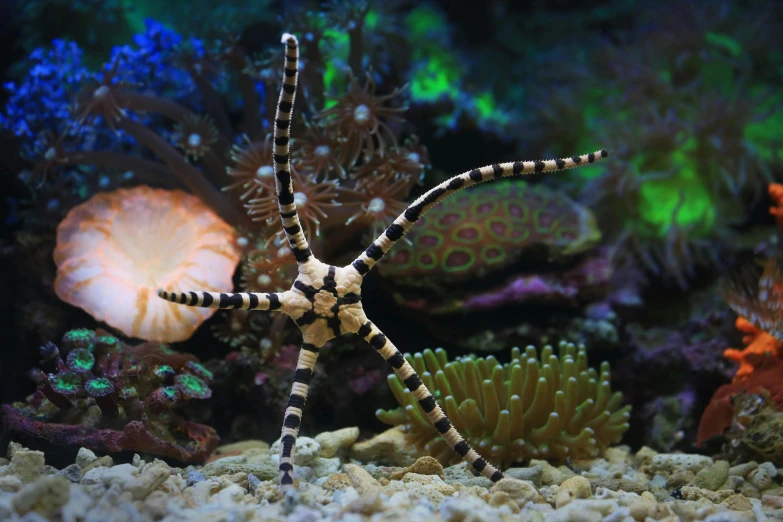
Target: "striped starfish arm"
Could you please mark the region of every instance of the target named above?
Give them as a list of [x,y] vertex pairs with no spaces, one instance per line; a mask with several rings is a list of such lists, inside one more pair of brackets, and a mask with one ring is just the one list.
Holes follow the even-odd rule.
[[602,149],[593,153],[565,158],[542,161],[518,161],[491,165],[469,171],[450,178],[428,191],[411,204],[372,244],[353,261],[352,266],[362,275],[368,273],[373,267],[393,246],[429,209],[447,197],[463,189],[479,183],[511,176],[538,173],[542,173],[573,168],[596,162],[608,156],[608,152]]
[[310,383],[319,352],[319,348],[311,344],[304,343],[300,350],[292,389],[285,412],[281,436],[279,470],[280,484],[284,487],[293,485],[293,477],[295,446],[301,422],[303,411],[308,393]]
[[174,303],[197,307],[228,309],[274,311],[280,309],[283,295],[278,293],[227,293],[195,291],[185,292],[168,292],[159,288],[157,295],[166,300]]
[[276,110],[274,130],[274,147],[275,181],[279,207],[283,228],[296,260],[300,265],[308,261],[312,256],[307,240],[303,232],[297,211],[294,195],[291,173],[290,148],[290,130],[293,107],[297,88],[299,47],[297,38],[293,35],[286,33],[282,35],[282,42],[286,44],[283,82]]
[[448,418],[413,368],[406,360],[402,354],[394,345],[369,319],[362,325],[357,333],[365,339],[391,366],[396,374],[404,383],[413,395],[433,425],[454,451],[465,461],[477,471],[494,482],[500,481],[504,477],[501,471],[481,457],[465,440],[462,436],[452,425]]

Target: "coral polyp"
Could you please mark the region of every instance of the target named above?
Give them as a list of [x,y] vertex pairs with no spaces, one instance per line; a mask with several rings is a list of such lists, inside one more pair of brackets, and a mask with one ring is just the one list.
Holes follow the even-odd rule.
[[345,96],[339,98],[334,106],[319,113],[316,119],[327,129],[336,128],[346,140],[343,149],[343,161],[348,164],[355,164],[360,155],[365,162],[377,152],[382,157],[389,147],[396,147],[397,143],[394,132],[389,126],[390,122],[401,121],[400,113],[405,111],[406,107],[389,106],[389,102],[400,97],[402,90],[397,88],[390,94],[376,95],[376,83],[368,73],[363,87],[355,77],[351,77],[349,89]]
[[[604,362],[598,371],[587,366],[587,354],[584,347],[561,341],[558,358],[551,346],[544,346],[539,353],[530,345],[523,351],[518,348],[512,349],[510,362],[502,364],[494,357],[478,358],[472,355],[448,362],[446,351],[441,348],[405,356],[407,360],[421,377],[454,425],[483,457],[504,466],[541,459],[563,462],[567,459],[593,458],[599,456],[607,446],[619,442],[628,427],[630,406],[623,406],[622,393],[611,392],[609,364]],[[393,410],[378,410],[377,417],[387,424],[403,426],[408,439],[445,466],[458,460],[445,440],[430,423],[417,400],[396,375],[391,374],[387,380],[401,408]]]

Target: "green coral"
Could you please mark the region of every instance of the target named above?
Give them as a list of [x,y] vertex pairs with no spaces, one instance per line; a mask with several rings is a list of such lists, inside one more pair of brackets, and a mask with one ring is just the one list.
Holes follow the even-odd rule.
[[[449,362],[444,349],[429,350],[406,357],[452,422],[454,426],[482,456],[504,467],[537,458],[563,462],[566,458],[589,458],[599,456],[608,445],[619,442],[628,425],[630,406],[622,406],[622,394],[610,390],[610,372],[608,363],[603,363],[599,372],[587,366],[587,355],[584,347],[562,342],[559,346],[560,357],[556,356],[551,346],[544,346],[538,358],[535,347],[529,346],[523,351],[513,347],[510,362],[502,364],[493,357],[479,358],[471,355]],[[401,408],[376,411],[377,418],[389,425],[403,425],[410,440],[445,465],[460,460],[432,425],[417,401],[396,375],[389,375],[388,382]]]

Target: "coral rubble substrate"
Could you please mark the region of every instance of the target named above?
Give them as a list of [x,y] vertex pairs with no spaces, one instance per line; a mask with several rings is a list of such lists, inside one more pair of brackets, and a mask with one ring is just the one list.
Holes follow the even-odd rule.
[[0,458],[0,520],[28,522],[50,520],[67,522],[118,521],[223,521],[282,521],[295,522],[340,520],[347,522],[405,520],[410,522],[542,521],[624,521],[667,520],[750,521],[783,519],[783,487],[774,464],[753,462],[734,465],[702,455],[658,453],[646,447],[633,454],[624,446],[609,448],[602,458],[574,461],[568,466],[555,467],[544,461],[531,461],[527,467],[508,468],[505,478],[494,485],[486,478],[473,475],[464,463],[444,469],[434,458],[415,455],[396,427],[372,439],[357,443],[359,428],[349,428],[297,440],[296,490],[281,492],[278,482],[276,445],[252,440],[220,448],[215,459],[203,466],[173,467],[158,459],[147,462],[136,454],[131,463],[115,464],[110,456],[99,457],[82,447],[73,464],[59,470],[45,464],[44,454],[11,442],[5,459]]

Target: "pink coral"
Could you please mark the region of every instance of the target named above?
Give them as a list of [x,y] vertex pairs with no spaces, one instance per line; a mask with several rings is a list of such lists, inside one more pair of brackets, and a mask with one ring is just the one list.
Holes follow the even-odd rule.
[[53,255],[58,270],[54,288],[59,298],[90,313],[93,317],[133,337],[163,342],[173,342],[187,340],[200,324],[216,311],[211,309],[187,309],[156,298],[156,289],[162,287],[184,290],[195,287],[205,287],[212,291],[232,291],[232,276],[241,256],[233,229],[197,197],[178,190],[170,191],[141,186],[96,195],[71,210],[57,228],[57,245]]

